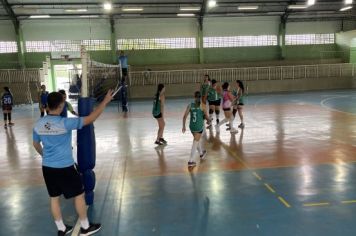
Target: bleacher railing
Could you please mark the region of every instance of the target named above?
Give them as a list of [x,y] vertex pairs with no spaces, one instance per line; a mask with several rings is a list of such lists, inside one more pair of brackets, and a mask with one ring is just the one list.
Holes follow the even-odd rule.
[[340,63],[338,64],[328,64],[306,65],[284,66],[260,67],[232,68],[210,69],[179,70],[161,71],[152,71],[130,72],[129,77],[129,83],[131,86],[152,85],[156,85],[160,83],[169,84],[201,83],[204,75],[207,74],[213,79],[215,79],[220,82],[231,82],[237,80],[237,79],[245,81],[272,80],[306,79],[324,78],[331,77],[339,78],[342,77],[353,77],[355,74],[355,64],[347,63]]
[[15,105],[22,104],[32,104],[33,102],[37,102],[38,98],[38,94],[39,88],[41,82],[40,75],[40,69],[8,69],[6,70],[0,70],[0,86],[1,90],[0,94],[2,93],[2,89],[4,86],[8,86],[13,94],[14,100]]

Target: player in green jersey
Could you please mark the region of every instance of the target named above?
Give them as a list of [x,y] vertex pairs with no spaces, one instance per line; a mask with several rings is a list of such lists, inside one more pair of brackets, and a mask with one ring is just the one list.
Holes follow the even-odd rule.
[[207,73],[204,77],[203,83],[201,85],[200,89],[200,93],[202,97],[202,103],[205,109],[206,104],[208,91],[210,86],[210,78],[208,74]]
[[159,84],[157,88],[157,90],[153,104],[152,114],[155,119],[157,120],[158,124],[159,127],[155,144],[160,145],[168,144],[167,143],[167,141],[163,138],[163,134],[165,126],[164,115],[165,93],[165,88],[163,84]]
[[[216,119],[216,123],[219,124],[219,119],[221,100],[221,87],[220,87],[215,79],[214,78],[211,82],[211,86],[209,87],[208,92],[207,98],[209,105],[209,120],[212,121],[213,119],[213,114],[215,111]],[[211,127],[211,123],[210,125],[206,128],[210,128]]]
[[[242,129],[245,127],[244,122],[243,110],[244,104],[245,90],[243,82],[241,80],[237,80],[236,82],[238,90],[237,95],[236,101],[237,99],[237,106],[236,106],[240,119],[241,122],[239,126],[238,127]],[[235,110],[235,107],[234,108]]]
[[201,105],[201,93],[198,91],[196,91],[194,96],[195,100],[194,102],[188,105],[183,117],[183,125],[182,132],[185,133],[186,129],[186,119],[190,113],[190,123],[189,127],[192,133],[194,138],[190,156],[188,163],[189,168],[196,166],[196,162],[194,160],[195,154],[198,149],[201,160],[205,159],[207,153],[203,146],[201,137],[204,131],[204,119],[207,119],[210,124],[208,117],[205,109]]

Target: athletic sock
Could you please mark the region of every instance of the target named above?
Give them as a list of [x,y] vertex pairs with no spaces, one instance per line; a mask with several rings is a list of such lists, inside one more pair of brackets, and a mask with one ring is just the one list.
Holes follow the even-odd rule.
[[90,225],[89,224],[88,218],[83,219],[85,220],[80,220],[81,228],[86,229],[88,229]]
[[196,152],[199,145],[199,142],[194,140],[193,143],[191,151],[190,159],[189,162],[193,162],[195,155]]
[[55,221],[55,223],[59,231],[63,231],[63,233],[66,229],[66,226],[64,224],[62,219],[61,219],[57,221]]
[[233,125],[234,117],[231,117],[229,121],[229,124],[232,131],[234,129]]

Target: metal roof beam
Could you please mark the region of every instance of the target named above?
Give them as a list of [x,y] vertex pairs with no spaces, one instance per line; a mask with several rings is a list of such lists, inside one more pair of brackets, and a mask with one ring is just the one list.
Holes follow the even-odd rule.
[[14,25],[16,33],[17,31],[18,33],[18,31],[20,24],[15,13],[14,12],[11,7],[7,0],[0,0],[0,1],[8,15],[12,21]]

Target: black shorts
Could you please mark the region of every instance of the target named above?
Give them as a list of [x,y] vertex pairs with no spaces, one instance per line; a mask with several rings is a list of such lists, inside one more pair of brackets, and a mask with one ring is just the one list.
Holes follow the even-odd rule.
[[239,103],[238,106],[244,106],[244,103]]
[[162,113],[161,113],[156,116],[153,117],[157,119],[162,118]]
[[191,131],[192,134],[197,133],[198,133],[202,134],[203,132],[203,130],[198,132],[193,132]]
[[123,76],[126,76],[128,73],[128,69],[126,68],[122,68],[122,72]]
[[223,111],[231,111],[231,107],[229,108],[223,108]]
[[209,103],[209,105],[218,106],[220,106],[221,102],[220,98],[219,100],[213,101],[208,101]]
[[48,193],[50,197],[57,197],[63,194],[66,199],[72,198],[84,193],[84,188],[82,182],[80,173],[77,170],[74,165],[69,167],[63,168],[54,168],[42,166],[42,170]]
[[2,110],[5,111],[11,111],[12,109],[12,105],[2,105]]

